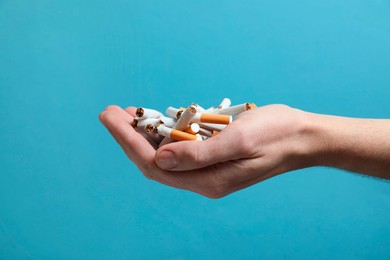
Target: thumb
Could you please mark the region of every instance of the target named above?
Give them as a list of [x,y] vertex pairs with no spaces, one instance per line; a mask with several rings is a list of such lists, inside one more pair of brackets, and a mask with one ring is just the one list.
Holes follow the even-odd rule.
[[239,158],[240,154],[234,147],[235,147],[232,143],[228,142],[222,138],[216,136],[205,141],[184,141],[167,144],[159,148],[156,153],[156,162],[159,167],[163,169],[175,171],[180,171],[198,169],[221,162],[237,159]]

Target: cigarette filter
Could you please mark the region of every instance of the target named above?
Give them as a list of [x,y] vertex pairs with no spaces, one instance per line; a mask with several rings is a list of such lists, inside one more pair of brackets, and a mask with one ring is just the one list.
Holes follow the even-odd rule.
[[232,115],[236,115],[251,109],[251,104],[247,103],[243,103],[245,104],[242,104],[234,106],[223,108],[219,110],[219,114]]
[[212,132],[212,136],[214,136],[218,134],[219,134],[220,131],[214,130]]
[[224,98],[218,107],[220,109],[229,107],[231,104],[231,100],[228,98]]
[[217,124],[224,124],[226,125],[232,122],[232,117],[231,115],[213,114],[200,113],[196,113],[193,119],[192,118],[192,122],[210,123]]
[[159,134],[179,141],[190,140],[202,140],[202,138],[195,135],[190,134],[185,132],[173,129],[165,126],[165,125],[162,124],[157,127],[157,129]]
[[189,125],[184,131],[191,134],[195,134],[194,135],[198,133],[200,129],[200,128],[199,124],[195,123],[193,123]]
[[138,119],[153,118],[159,118],[163,114],[156,110],[144,108],[137,108],[136,110],[136,114],[138,118]]

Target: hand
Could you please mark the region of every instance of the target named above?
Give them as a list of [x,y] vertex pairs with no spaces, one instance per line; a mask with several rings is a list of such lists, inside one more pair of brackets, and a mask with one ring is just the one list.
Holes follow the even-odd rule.
[[195,192],[211,198],[219,198],[284,172],[314,165],[310,155],[315,153],[311,144],[313,141],[305,126],[306,116],[305,112],[282,105],[270,105],[245,112],[241,114],[219,134],[205,141],[184,141],[167,144],[156,150],[140,133],[136,132],[130,124],[135,116],[135,107],[130,107],[124,110],[116,106],[110,106],[100,114],[99,118],[120,145],[127,155],[143,173],[148,178],[170,186]]

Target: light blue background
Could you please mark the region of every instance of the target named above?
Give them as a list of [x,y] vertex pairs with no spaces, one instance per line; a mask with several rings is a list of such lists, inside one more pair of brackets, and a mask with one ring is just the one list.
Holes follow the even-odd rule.
[[390,183],[333,169],[312,168],[281,175],[219,200],[211,200],[189,192],[175,189],[147,180],[127,158],[98,120],[97,115],[109,104],[147,106],[162,110],[170,105],[185,106],[193,101],[207,107],[218,104],[224,96],[230,97],[235,104],[252,101],[258,104],[282,103],[309,111],[359,117],[390,118],[390,0],[264,1],[133,1],[129,0],[97,1],[88,0],[44,1],[0,0],[0,147],[0,259],[53,259],[208,258],[224,259],[243,258],[296,259],[390,259]]

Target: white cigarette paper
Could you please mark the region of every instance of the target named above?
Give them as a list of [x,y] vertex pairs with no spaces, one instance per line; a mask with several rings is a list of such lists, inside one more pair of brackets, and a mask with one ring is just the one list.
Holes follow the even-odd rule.
[[160,121],[160,119],[156,118],[146,118],[144,119],[136,119],[136,122],[138,122],[134,125],[139,128],[144,128],[146,125],[151,124],[154,126],[156,126]]
[[[182,112],[181,115],[179,119],[177,121],[173,128],[174,129],[178,130],[183,131],[187,128],[195,114],[196,114],[196,110],[195,106],[191,105],[183,112],[182,111],[184,110],[179,110],[178,113]],[[173,140],[168,138],[164,138],[160,144],[160,146],[167,144],[173,141]]]
[[158,118],[162,116],[162,113],[156,110],[144,108],[137,108],[136,113],[138,119],[153,118]]
[[210,135],[211,135],[213,130],[221,131],[228,125],[219,124],[203,123],[198,123],[201,128],[200,132],[201,131],[203,130],[201,129],[205,129],[210,131]]
[[[212,137],[212,130],[207,129],[202,127],[201,126],[198,133],[204,136],[210,137],[211,135]],[[221,124],[220,126],[222,126]]]
[[181,110],[177,108],[175,108],[170,106],[170,108],[169,106],[166,110],[166,114],[171,117],[174,118],[176,118],[177,113]]
[[197,104],[193,103],[193,104],[196,108],[196,111],[199,112],[203,112],[206,110],[204,108]]
[[218,107],[220,109],[230,107],[231,103],[231,100],[228,98],[224,98]]
[[251,105],[249,103],[245,103],[243,104],[242,104],[234,106],[223,108],[218,111],[219,114],[232,115],[236,115],[251,109]]
[[183,112],[173,128],[181,131],[185,130],[188,126],[189,124],[196,114],[196,107],[193,105],[191,105]]
[[172,118],[163,116],[162,116],[158,119],[162,121],[160,122],[163,122],[163,124],[169,127],[174,127],[174,125],[175,125],[177,121]]

